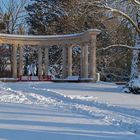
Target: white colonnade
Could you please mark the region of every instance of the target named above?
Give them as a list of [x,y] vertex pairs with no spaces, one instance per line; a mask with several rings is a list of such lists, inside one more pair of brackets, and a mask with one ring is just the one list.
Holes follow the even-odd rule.
[[[11,44],[13,45],[12,50],[12,74],[13,78],[16,78],[23,75],[23,63],[24,45],[32,45],[30,46],[36,45],[38,48],[38,72],[39,80],[42,76],[43,70],[42,66],[43,60],[43,50],[44,52],[44,75],[46,76],[48,75],[49,61],[49,46],[57,45],[62,46],[62,63],[63,67],[62,74],[62,78],[65,78],[69,76],[72,76],[72,49],[74,45],[78,45],[81,46],[81,53],[80,60],[81,58],[80,65],[80,79],[88,79],[88,78],[92,79],[96,79],[96,39],[97,33],[98,35],[100,31],[96,29],[92,29],[82,33],[78,34],[66,35],[46,36],[34,36],[16,35],[12,35],[0,34],[0,43]],[[17,55],[19,49],[19,63],[17,60]]]

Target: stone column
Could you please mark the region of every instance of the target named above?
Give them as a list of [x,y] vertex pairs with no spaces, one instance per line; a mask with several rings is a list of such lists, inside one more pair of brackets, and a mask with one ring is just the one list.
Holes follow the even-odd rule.
[[90,51],[90,78],[92,78],[96,79],[96,36],[93,37],[95,38],[91,38],[94,40],[91,40]]
[[88,47],[87,43],[84,47],[84,59],[83,64],[84,62],[83,67],[83,76],[84,78],[88,78]]
[[23,76],[23,47],[21,46],[19,46],[19,75],[20,77]]
[[92,78],[96,80],[96,35],[94,35],[93,37],[92,35],[90,46],[90,66],[89,64],[90,72],[90,78]]
[[45,73],[44,71],[45,76],[48,76],[49,64],[49,47],[47,47],[45,48],[45,52],[44,56],[45,54],[44,61],[45,69],[44,67]]
[[84,60],[84,46],[82,44],[81,48],[81,52],[80,61],[80,78],[84,78],[83,69],[84,71],[84,62],[83,64]]
[[42,76],[42,49],[43,48],[39,47],[38,52],[38,76],[40,80]]
[[90,63],[89,68],[90,74],[90,78],[93,78],[93,80],[96,80],[96,37],[100,32],[100,30],[96,29],[90,29],[86,32],[88,33],[84,36],[88,39],[86,40],[89,40],[90,44]]
[[12,76],[13,78],[17,78],[17,47],[19,46],[12,46],[12,66],[13,64],[12,69],[13,67],[12,72]]
[[63,46],[62,55],[62,67],[63,65],[62,74],[62,78],[66,78],[67,74],[66,76],[66,48],[67,47]]
[[68,76],[72,76],[72,46],[68,46]]

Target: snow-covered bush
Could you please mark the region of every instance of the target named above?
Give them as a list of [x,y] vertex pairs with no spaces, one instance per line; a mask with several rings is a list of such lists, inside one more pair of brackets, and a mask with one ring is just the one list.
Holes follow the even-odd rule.
[[129,82],[127,86],[128,89],[130,93],[136,94],[140,94],[140,78],[135,79],[130,81]]

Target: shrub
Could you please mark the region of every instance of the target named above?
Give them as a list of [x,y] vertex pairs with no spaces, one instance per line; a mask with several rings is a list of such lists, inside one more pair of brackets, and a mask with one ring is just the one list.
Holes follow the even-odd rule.
[[128,86],[127,84],[127,88],[128,88],[130,93],[136,94],[140,94],[140,79],[139,78],[129,81]]

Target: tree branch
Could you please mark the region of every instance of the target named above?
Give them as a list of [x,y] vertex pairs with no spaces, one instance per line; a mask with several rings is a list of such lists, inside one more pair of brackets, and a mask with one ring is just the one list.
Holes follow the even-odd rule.
[[140,34],[140,30],[137,25],[130,16],[123,12],[119,10],[109,7],[105,5],[104,6],[100,6],[98,7],[103,8],[117,14],[125,18],[132,24],[136,31]]
[[117,44],[115,45],[111,45],[107,47],[96,50],[99,51],[104,50],[104,51],[113,47],[123,47],[134,50],[140,50],[140,48],[138,47],[133,47],[126,45],[121,44]]
[[133,1],[136,5],[140,6],[140,2],[136,0],[132,0],[132,3]]

